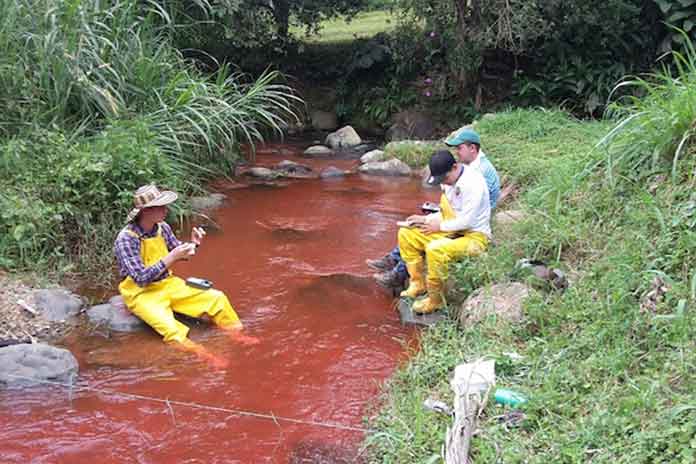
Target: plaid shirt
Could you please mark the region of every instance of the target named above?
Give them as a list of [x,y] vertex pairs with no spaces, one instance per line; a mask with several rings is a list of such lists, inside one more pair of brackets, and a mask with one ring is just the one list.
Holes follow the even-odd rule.
[[[167,277],[166,268],[162,260],[146,268],[140,255],[141,247],[141,239],[156,237],[159,228],[156,225],[151,231],[146,232],[136,223],[130,223],[119,233],[115,241],[114,248],[114,252],[118,262],[120,274],[123,279],[129,276],[132,277],[136,284],[142,287],[146,285],[163,279]],[[162,232],[168,250],[171,250],[182,243],[175,236],[170,226],[165,221],[158,224]],[[129,230],[136,233],[137,237],[128,232]]]

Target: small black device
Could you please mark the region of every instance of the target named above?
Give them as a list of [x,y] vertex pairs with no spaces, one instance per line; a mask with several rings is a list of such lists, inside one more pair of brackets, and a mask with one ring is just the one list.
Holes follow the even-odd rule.
[[213,285],[211,281],[204,279],[194,277],[190,277],[186,279],[186,285],[196,288],[206,290],[212,288]]
[[421,205],[421,210],[425,213],[427,214],[436,213],[440,211],[440,207],[436,204],[431,202],[426,202]]

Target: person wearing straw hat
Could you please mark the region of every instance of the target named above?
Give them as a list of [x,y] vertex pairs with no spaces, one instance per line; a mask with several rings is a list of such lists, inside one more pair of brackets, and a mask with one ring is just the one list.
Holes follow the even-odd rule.
[[185,281],[173,275],[170,269],[175,262],[192,257],[206,232],[197,226],[192,229],[190,242],[181,242],[175,236],[171,228],[165,221],[167,206],[177,200],[177,193],[170,191],[160,191],[154,184],[139,187],[134,195],[134,207],[127,217],[127,224],[120,232],[115,240],[114,249],[122,279],[118,289],[130,311],[149,325],[162,336],[165,342],[176,342],[176,346],[181,347],[219,364],[225,364],[188,338],[189,328],[174,318],[174,312],[193,317],[210,316],[214,323],[239,341],[250,343],[257,340],[240,335],[242,324],[226,296],[219,290],[194,288],[187,285]]
[[[398,244],[410,275],[409,287],[399,295],[403,297],[416,298],[427,292],[427,297],[414,303],[412,308],[415,313],[430,313],[443,307],[443,287],[447,277],[448,266],[451,261],[466,256],[478,256],[487,249],[491,237],[489,192],[485,179],[478,169],[456,161],[453,155],[447,150],[441,150],[434,153],[429,160],[430,176],[427,182],[431,185],[440,185],[443,191],[440,201],[440,212],[425,216],[415,215],[407,218],[408,226],[400,228],[398,234]],[[427,261],[427,278],[423,272]]]

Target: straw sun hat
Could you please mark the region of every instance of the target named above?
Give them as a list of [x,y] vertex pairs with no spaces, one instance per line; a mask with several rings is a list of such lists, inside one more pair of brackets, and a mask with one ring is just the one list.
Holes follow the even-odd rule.
[[131,210],[127,218],[128,223],[132,222],[137,216],[143,208],[158,206],[163,206],[174,202],[177,198],[177,193],[170,191],[161,191],[153,184],[139,187],[134,194],[134,209]]

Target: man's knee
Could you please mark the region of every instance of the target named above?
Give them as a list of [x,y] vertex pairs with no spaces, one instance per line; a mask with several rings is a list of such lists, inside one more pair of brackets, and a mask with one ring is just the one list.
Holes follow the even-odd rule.
[[442,257],[444,258],[447,254],[447,248],[450,244],[452,240],[446,239],[437,239],[439,240],[434,240],[427,244],[425,249],[426,255],[431,256]]

